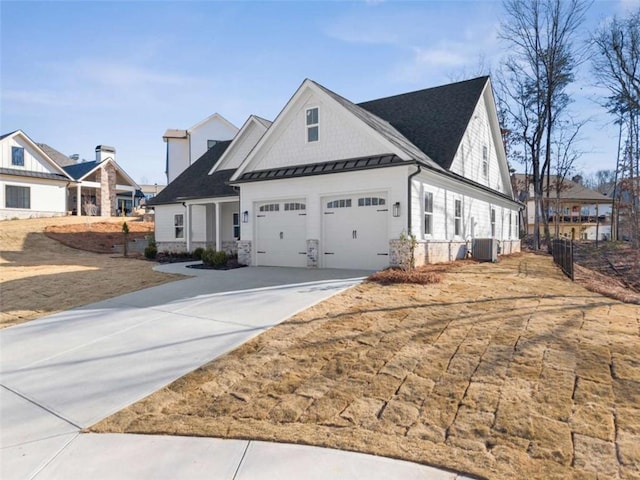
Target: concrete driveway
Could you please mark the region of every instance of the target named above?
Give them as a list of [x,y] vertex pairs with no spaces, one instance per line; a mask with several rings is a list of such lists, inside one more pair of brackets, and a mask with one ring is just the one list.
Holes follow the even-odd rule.
[[98,436],[78,435],[78,431],[146,396],[188,372],[234,348],[299,311],[360,281],[369,272],[341,270],[315,270],[280,268],[247,268],[223,272],[217,271],[186,270],[182,264],[160,267],[166,271],[194,274],[192,278],[148,289],[57,314],[0,331],[0,476],[4,479],[40,478],[62,478],[53,473],[54,459],[64,451],[71,452],[81,438]]

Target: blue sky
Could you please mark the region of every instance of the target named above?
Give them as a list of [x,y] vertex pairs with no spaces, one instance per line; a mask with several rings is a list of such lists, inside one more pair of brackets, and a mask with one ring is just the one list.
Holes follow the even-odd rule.
[[[240,128],[250,113],[273,119],[307,76],[355,102],[421,89],[480,74],[480,63],[496,69],[507,51],[497,36],[502,7],[500,1],[420,1],[404,2],[371,0],[347,2],[283,2],[104,1],[0,2],[1,134],[20,128],[36,141],[48,144],[68,155],[75,153],[92,161],[96,144],[115,146],[118,162],[138,183],[164,183],[165,149],[161,134],[168,128],[187,128],[217,111]],[[586,152],[578,167],[586,172],[615,167],[616,131],[605,112],[591,99],[599,92],[591,85],[588,68],[582,69],[575,87],[574,115],[593,119],[582,135],[581,149]],[[640,0],[595,1],[583,30],[584,35],[606,17],[640,6]]]

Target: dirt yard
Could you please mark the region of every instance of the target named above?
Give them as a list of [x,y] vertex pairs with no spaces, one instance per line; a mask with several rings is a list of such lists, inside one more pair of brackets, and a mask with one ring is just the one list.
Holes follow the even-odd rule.
[[640,478],[640,306],[621,303],[589,291],[566,279],[547,256],[525,254],[502,259],[499,264],[463,264],[444,274],[443,282],[428,286],[361,284],[304,312],[93,427],[98,432],[155,433],[253,439],[318,445],[406,459],[492,479],[563,479]]
[[[154,263],[138,259],[125,258],[121,255],[98,254],[67,247],[43,234],[45,228],[54,226],[61,235],[68,237],[69,232],[79,230],[107,230],[98,224],[106,220],[102,217],[61,217],[44,219],[14,220],[0,222],[0,328],[20,323],[63,310],[110,298],[122,294],[175,280],[182,277],[159,273],[152,270]],[[91,249],[100,235],[85,235],[75,232],[75,240],[68,240],[71,244],[79,242],[83,248]],[[114,231],[121,232],[122,218],[110,218]],[[137,222],[127,219],[132,230],[137,231]]]

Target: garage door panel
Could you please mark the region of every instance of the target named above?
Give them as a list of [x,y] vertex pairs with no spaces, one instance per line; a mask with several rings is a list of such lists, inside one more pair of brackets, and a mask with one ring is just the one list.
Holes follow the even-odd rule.
[[286,201],[274,202],[258,205],[257,222],[256,248],[258,265],[271,266],[284,266],[305,267],[307,263],[306,258],[306,206],[302,200],[288,200]]
[[381,193],[362,195],[351,195],[327,198],[323,202],[323,234],[324,244],[323,253],[324,267],[329,268],[355,268],[378,269],[388,266],[388,233],[387,229],[388,211],[386,195]]

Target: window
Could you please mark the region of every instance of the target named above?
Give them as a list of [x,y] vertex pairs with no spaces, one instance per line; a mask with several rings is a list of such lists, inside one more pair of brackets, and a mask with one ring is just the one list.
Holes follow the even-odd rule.
[[210,149],[218,143],[217,140],[207,140],[207,150]]
[[14,147],[16,146],[12,147],[12,165],[15,166],[24,166],[24,148],[20,147]]
[[495,209],[492,208],[491,211],[490,215],[491,227],[491,234],[492,238],[495,238],[496,232],[496,223],[495,225],[496,219],[496,214]]
[[483,161],[482,165],[483,175],[485,178],[488,177],[488,151],[487,146],[483,146]]
[[459,236],[462,234],[461,223],[462,211],[461,204],[461,200],[455,200],[454,217],[454,235]]
[[268,204],[262,205],[259,207],[259,211],[262,212],[275,211],[279,211],[279,204],[277,203],[273,203],[275,204]]
[[327,207],[328,209],[337,208],[349,208],[353,205],[351,199],[339,199],[341,200],[337,200],[331,201],[327,203]]
[[293,202],[291,203],[285,203],[284,206],[284,210],[287,211],[291,211],[306,210],[306,204],[302,203]]
[[15,208],[30,209],[30,187],[14,186],[10,185],[6,185],[5,192],[5,208]]
[[239,213],[233,213],[233,235],[235,239],[239,239],[240,237],[240,217]]
[[386,202],[387,201],[383,198],[373,197],[363,197],[358,199],[358,205],[359,207],[366,206],[384,206]]
[[424,192],[424,235],[433,235],[433,192]]
[[313,142],[317,142],[319,139],[319,126],[318,107],[315,108],[307,109],[306,112],[307,141],[308,143]]
[[184,215],[182,214],[177,214],[175,215],[174,216],[174,222],[175,238],[184,238]]

